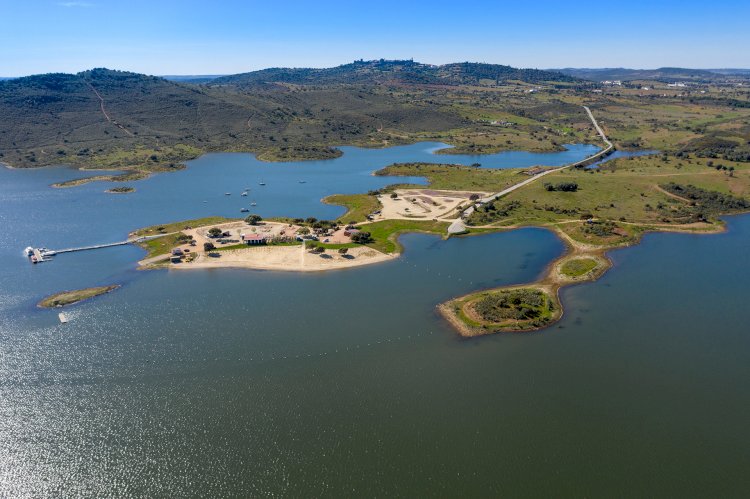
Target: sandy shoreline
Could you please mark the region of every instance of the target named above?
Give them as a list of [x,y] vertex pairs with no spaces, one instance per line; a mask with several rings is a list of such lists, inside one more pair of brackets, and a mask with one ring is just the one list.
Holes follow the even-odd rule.
[[350,248],[346,255],[340,255],[334,250],[329,250],[322,255],[314,254],[304,250],[300,244],[292,246],[268,246],[250,247],[241,249],[221,251],[219,258],[213,258],[204,254],[200,254],[191,262],[168,265],[170,269],[181,270],[220,268],[238,268],[298,272],[316,272],[357,267],[379,263],[395,259],[399,255],[389,255],[367,247]]

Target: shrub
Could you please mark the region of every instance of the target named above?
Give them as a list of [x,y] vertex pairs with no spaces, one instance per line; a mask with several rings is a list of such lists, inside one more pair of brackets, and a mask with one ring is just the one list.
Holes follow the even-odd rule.
[[573,192],[576,192],[578,189],[578,184],[575,182],[562,182],[555,185],[549,183],[545,183],[544,186],[547,191]]
[[540,318],[547,310],[552,310],[552,305],[547,295],[540,290],[530,289],[517,289],[515,290],[505,290],[488,294],[475,303],[474,310],[485,320],[491,322],[501,322],[505,320],[528,320]]
[[364,244],[372,242],[373,240],[369,232],[361,232],[351,235],[351,241],[358,244]]

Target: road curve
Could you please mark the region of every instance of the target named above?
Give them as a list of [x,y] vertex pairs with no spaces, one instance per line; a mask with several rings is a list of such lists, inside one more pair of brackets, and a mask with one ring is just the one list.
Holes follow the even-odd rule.
[[608,139],[596,120],[588,106],[583,106],[598,133],[607,147],[593,155],[577,162],[565,165],[561,167],[546,170],[525,180],[494,194],[480,199],[475,204],[464,210],[460,216],[449,225],[448,230],[448,234],[457,234],[465,232],[467,229],[464,220],[469,217],[478,206],[491,202],[504,196],[547,175],[584,164],[607,154],[612,150],[614,146]]

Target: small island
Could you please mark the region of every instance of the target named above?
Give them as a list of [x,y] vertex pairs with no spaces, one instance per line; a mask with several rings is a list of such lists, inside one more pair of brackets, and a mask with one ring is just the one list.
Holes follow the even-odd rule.
[[65,291],[49,296],[38,303],[38,306],[44,308],[58,308],[73,304],[104,294],[108,293],[120,287],[120,285],[110,285],[108,286],[94,287],[78,290]]
[[116,187],[109,189],[104,192],[108,193],[117,194],[122,194],[131,193],[135,192],[135,188],[128,186],[122,186],[120,187]]
[[485,291],[460,297],[439,306],[440,311],[462,336],[469,337],[501,332],[522,332],[536,330],[547,326],[561,317],[561,307],[556,295],[549,286],[535,285],[524,285]]

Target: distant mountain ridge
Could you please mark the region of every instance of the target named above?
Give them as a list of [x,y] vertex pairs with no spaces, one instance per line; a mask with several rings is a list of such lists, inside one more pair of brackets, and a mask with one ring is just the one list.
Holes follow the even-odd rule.
[[210,81],[211,85],[253,86],[271,83],[282,83],[307,85],[354,84],[382,84],[387,83],[402,84],[467,85],[518,80],[530,83],[553,82],[575,82],[578,78],[558,72],[533,69],[521,69],[503,65],[465,62],[440,65],[431,65],[408,60],[361,60],[331,68],[273,68],[221,77]]
[[166,80],[175,82],[186,83],[200,84],[209,82],[218,78],[227,75],[158,75],[162,78]]
[[734,69],[697,69],[669,67],[654,69],[605,68],[563,68],[550,71],[558,71],[569,76],[585,80],[594,81],[618,80],[622,81],[643,80],[672,80],[676,81],[695,80],[709,80],[719,78],[723,76],[744,75],[750,74],[750,70]]

